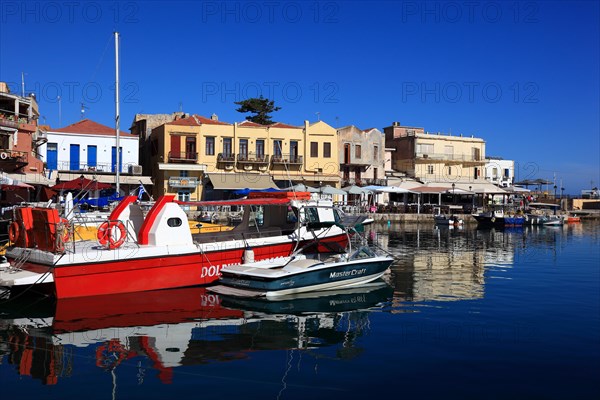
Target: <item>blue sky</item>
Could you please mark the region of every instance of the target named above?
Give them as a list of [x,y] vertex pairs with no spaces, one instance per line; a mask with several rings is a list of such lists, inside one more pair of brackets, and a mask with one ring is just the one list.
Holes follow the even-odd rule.
[[0,80],[10,82],[12,90],[21,91],[21,72],[25,73],[25,91],[37,93],[42,121],[54,127],[64,126],[81,119],[81,102],[86,106],[85,117],[110,126],[114,125],[114,30],[121,33],[121,127],[128,128],[135,113],[168,113],[179,110],[209,116],[215,112],[222,121],[243,121],[233,102],[260,94],[272,98],[282,108],[273,119],[296,125],[319,118],[336,127],[352,124],[362,128],[389,126],[394,120],[430,131],[479,136],[487,142],[487,154],[515,160],[518,179],[535,178],[555,179],[570,194],[600,183],[600,6],[596,1],[455,2],[433,1],[346,2],[342,1],[150,2],[39,2],[3,1],[0,5]]

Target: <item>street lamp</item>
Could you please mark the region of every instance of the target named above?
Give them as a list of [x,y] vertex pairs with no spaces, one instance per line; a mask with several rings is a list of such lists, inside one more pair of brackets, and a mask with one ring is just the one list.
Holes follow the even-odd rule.
[[561,189],[561,199],[562,199],[564,195],[564,192],[565,188],[563,187],[561,187],[560,191]]
[[554,198],[556,198],[557,192],[557,185],[554,185]]
[[[475,194],[473,193],[471,193],[472,197],[472,211],[474,208],[475,198]],[[472,192],[472,186],[469,186],[469,191]]]
[[452,183],[453,200],[453,204],[455,204],[455,183]]

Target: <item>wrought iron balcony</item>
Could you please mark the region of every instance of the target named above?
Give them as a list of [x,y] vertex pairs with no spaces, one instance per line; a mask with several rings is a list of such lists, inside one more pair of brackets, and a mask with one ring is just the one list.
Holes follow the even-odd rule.
[[170,162],[183,163],[196,163],[198,159],[198,153],[196,152],[176,152],[170,151],[168,154],[168,161]]
[[367,179],[363,179],[363,184],[367,185],[366,186],[370,185],[381,186],[387,186],[387,179],[382,179],[378,178],[378,179],[373,178],[369,178]]
[[277,164],[298,165],[302,165],[303,163],[303,156],[299,155],[282,154],[280,155],[275,155],[271,157],[271,160],[273,164]]
[[269,155],[262,154],[258,154],[251,152],[250,153],[244,154],[239,154],[237,155],[237,159],[238,163],[243,164],[268,164],[269,160]]
[[455,154],[433,153],[424,153],[420,152],[415,154],[415,159],[419,162],[442,162],[446,163],[451,162],[459,164],[462,163],[479,163],[484,164],[485,162],[484,158],[480,156],[476,156],[461,154]]
[[217,156],[217,163],[224,163],[231,164],[235,163],[235,154],[233,153],[219,153]]

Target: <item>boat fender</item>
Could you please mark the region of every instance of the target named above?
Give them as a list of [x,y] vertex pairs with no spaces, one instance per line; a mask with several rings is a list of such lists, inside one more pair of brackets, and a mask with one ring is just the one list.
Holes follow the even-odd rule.
[[253,263],[255,262],[254,253],[253,249],[249,246],[247,246],[244,251],[244,256],[243,254],[244,262],[245,263]]
[[70,237],[69,232],[69,223],[67,219],[61,217],[61,222],[57,226],[57,230],[55,248],[56,252],[63,253],[65,250],[65,243],[69,241]]
[[8,232],[9,238],[9,239],[12,243],[16,243],[19,237],[20,230],[19,225],[16,221],[14,221],[10,224]]
[[65,218],[61,218],[61,222],[58,227],[59,227],[59,235],[60,235],[63,242],[64,243],[68,242],[70,239],[70,226],[69,221]]
[[[111,250],[115,249],[119,247],[125,242],[126,236],[126,228],[122,221],[105,221],[99,226],[97,235],[98,241],[102,246],[106,247]],[[117,235],[114,234],[114,232],[118,231]]]
[[8,158],[8,154],[4,152],[3,152],[1,153],[0,154],[0,159],[5,160]]
[[491,221],[493,224],[496,220],[496,218],[494,217],[493,218],[492,216]]

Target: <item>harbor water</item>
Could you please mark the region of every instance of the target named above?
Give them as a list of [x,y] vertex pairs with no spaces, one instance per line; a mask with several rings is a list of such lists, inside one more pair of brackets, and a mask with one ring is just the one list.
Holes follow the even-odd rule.
[[595,221],[555,227],[509,229],[441,228],[428,224],[377,224],[365,233],[370,242],[392,253],[397,259],[385,279],[359,288],[313,294],[277,301],[226,298],[209,292],[204,287],[112,296],[61,300],[20,298],[0,302],[0,378],[2,398],[47,399],[307,399],[363,399],[375,396],[472,399],[586,399],[600,392],[600,224]]

